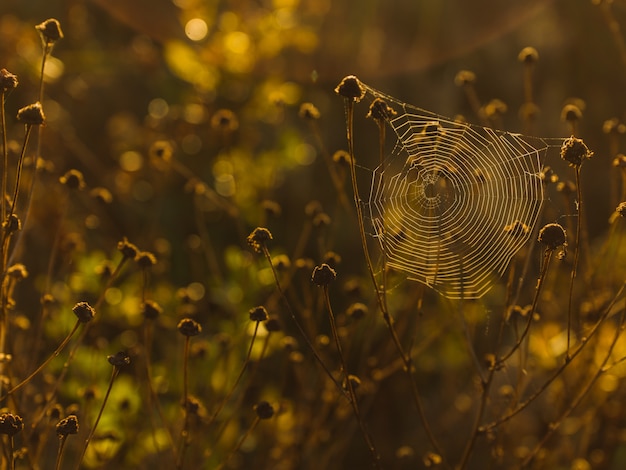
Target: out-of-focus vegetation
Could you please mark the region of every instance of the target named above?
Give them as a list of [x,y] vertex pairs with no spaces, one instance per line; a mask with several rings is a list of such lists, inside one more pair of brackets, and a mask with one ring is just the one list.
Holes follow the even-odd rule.
[[[625,153],[626,5],[623,1],[303,0],[243,1],[165,0],[3,1],[0,5],[0,61],[6,145],[2,145],[3,186],[0,293],[0,427],[2,468],[265,468],[270,469],[433,468],[622,468],[626,463],[624,337],[625,224],[626,160]],[[501,282],[480,301],[450,301],[395,272],[383,272],[384,261],[373,238],[367,238],[376,287],[369,274],[353,199],[350,163],[355,160],[361,199],[367,199],[370,177],[379,160],[377,128],[364,103],[355,103],[355,152],[348,154],[345,99],[332,90],[349,74],[402,100],[437,113],[544,137],[580,136],[595,155],[576,169],[550,153],[542,225],[558,222],[567,231],[567,257],[558,260],[557,248],[533,241],[519,253]],[[64,36],[52,38],[44,22],[57,18]],[[519,61],[518,54],[529,45],[538,51],[538,60]],[[46,125],[31,121],[40,108],[17,111],[40,101]],[[577,171],[584,211],[578,219]],[[459,80],[461,70],[472,71],[476,80]],[[388,128],[387,151],[395,143]]]

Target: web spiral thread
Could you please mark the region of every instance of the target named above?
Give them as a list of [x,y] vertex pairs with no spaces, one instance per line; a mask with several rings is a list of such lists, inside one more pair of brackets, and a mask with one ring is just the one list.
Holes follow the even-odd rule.
[[514,255],[524,246],[531,236],[539,215],[544,197],[541,175],[541,162],[550,144],[545,140],[454,121],[401,102],[364,85],[371,96],[384,100],[398,114],[388,120],[398,139],[394,152],[373,172],[368,206],[375,235],[385,253],[388,266],[434,289],[446,297],[470,299],[482,297],[504,273]]

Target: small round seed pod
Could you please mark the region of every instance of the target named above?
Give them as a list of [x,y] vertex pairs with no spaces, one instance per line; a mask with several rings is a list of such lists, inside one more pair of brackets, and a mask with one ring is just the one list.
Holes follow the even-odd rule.
[[131,363],[130,356],[126,353],[121,351],[115,354],[107,356],[107,359],[110,364],[116,367],[120,367],[128,365]]
[[384,122],[388,121],[398,114],[397,112],[387,104],[387,102],[380,98],[377,98],[372,101],[367,114],[366,117],[371,118],[377,122]]
[[10,266],[7,270],[7,275],[12,278],[16,280],[22,280],[28,278],[28,272],[25,266],[21,263],[17,263]]
[[622,202],[617,206],[616,211],[621,217],[626,217],[626,201],[624,202]]
[[6,93],[14,89],[18,86],[18,77],[10,72],[3,68],[0,71],[0,93]]
[[10,214],[8,218],[3,222],[2,226],[4,230],[7,235],[21,230],[21,222],[19,218],[16,214]]
[[349,167],[351,160],[349,153],[344,150],[338,150],[333,154],[332,158],[334,163],[340,166],[347,167]]
[[90,304],[86,302],[79,302],[71,309],[81,323],[87,323],[93,319],[96,313],[94,308]]
[[117,245],[117,249],[121,252],[124,258],[131,259],[135,259],[140,250],[137,247],[137,246],[128,241],[128,240],[125,236]]
[[575,167],[580,167],[584,161],[591,158],[593,154],[582,140],[573,136],[565,140],[561,148],[561,158],[569,163],[569,165]]
[[2,413],[0,416],[0,434],[4,434],[9,436],[13,436],[18,433],[22,430],[24,426],[22,418],[18,415],[15,415],[11,413]]
[[64,185],[73,190],[80,190],[84,189],[85,185],[84,176],[79,170],[71,169],[59,178],[59,182]]
[[347,316],[355,320],[358,320],[364,317],[369,313],[369,309],[364,303],[357,302],[350,305],[347,310],[346,313]]
[[274,414],[274,408],[269,402],[265,401],[261,401],[254,406],[254,410],[256,413],[258,418],[263,420],[270,419]]
[[336,279],[336,271],[327,264],[323,262],[323,264],[314,268],[311,279],[317,286],[327,286]]
[[566,245],[567,241],[565,229],[560,225],[556,223],[551,223],[544,226],[539,232],[538,241],[543,244],[546,245],[547,249],[552,250],[556,249],[557,247]]
[[455,75],[454,81],[457,86],[465,86],[473,84],[476,82],[476,77],[475,73],[467,70],[461,70]]
[[271,232],[267,228],[257,227],[251,233],[247,238],[247,243],[257,252],[261,252],[263,248],[269,240],[273,239]]
[[145,251],[142,251],[136,254],[135,260],[138,266],[143,269],[149,269],[157,263],[157,259],[153,253]]
[[96,187],[91,190],[89,194],[94,199],[103,204],[110,204],[113,200],[113,196],[111,192],[107,189],[102,187]]
[[35,26],[36,30],[40,33],[42,39],[46,44],[51,45],[64,37],[59,21],[55,19],[48,19],[43,22]]
[[211,119],[210,124],[213,129],[228,133],[233,132],[238,129],[239,125],[238,119],[235,114],[231,110],[225,109],[220,109],[215,112]]
[[533,47],[529,46],[523,48],[518,55],[518,60],[523,63],[532,64],[537,62],[539,58],[538,51]]
[[318,120],[320,117],[320,113],[318,109],[311,103],[302,103],[299,109],[298,116],[306,120]]
[[56,433],[59,438],[65,437],[71,434],[77,434],[79,429],[78,419],[76,415],[70,415],[65,418],[59,421],[56,427]]
[[42,106],[40,102],[36,102],[36,103],[26,106],[18,110],[17,116],[17,120],[27,125],[43,125],[45,122],[45,117]]
[[194,320],[189,318],[184,318],[178,323],[177,328],[180,333],[185,336],[189,337],[198,335],[202,330],[202,328],[200,324]]
[[150,300],[146,300],[142,305],[142,313],[145,318],[149,320],[153,320],[163,313],[161,306],[157,302]]

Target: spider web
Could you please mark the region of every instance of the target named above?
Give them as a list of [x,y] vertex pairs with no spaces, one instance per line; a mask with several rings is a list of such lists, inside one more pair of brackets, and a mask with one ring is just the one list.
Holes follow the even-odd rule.
[[362,84],[370,99],[379,98],[398,113],[387,121],[398,137],[393,153],[373,172],[368,205],[373,231],[385,254],[388,266],[432,288],[448,298],[470,299],[482,297],[504,273],[512,258],[529,240],[539,216],[544,198],[544,189],[541,177],[542,161],[548,148],[557,146],[543,139],[505,132],[452,120],[402,102]]

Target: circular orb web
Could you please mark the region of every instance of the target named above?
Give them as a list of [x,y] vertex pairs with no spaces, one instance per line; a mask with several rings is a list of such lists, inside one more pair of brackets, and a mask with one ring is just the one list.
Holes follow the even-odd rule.
[[513,256],[529,239],[538,217],[543,199],[540,159],[549,146],[544,140],[449,120],[398,101],[366,86],[369,93],[386,101],[398,114],[388,121],[398,138],[394,151],[373,173],[369,202],[370,215],[375,234],[385,252],[388,266],[434,289],[449,298],[478,298],[485,294],[504,272]]

